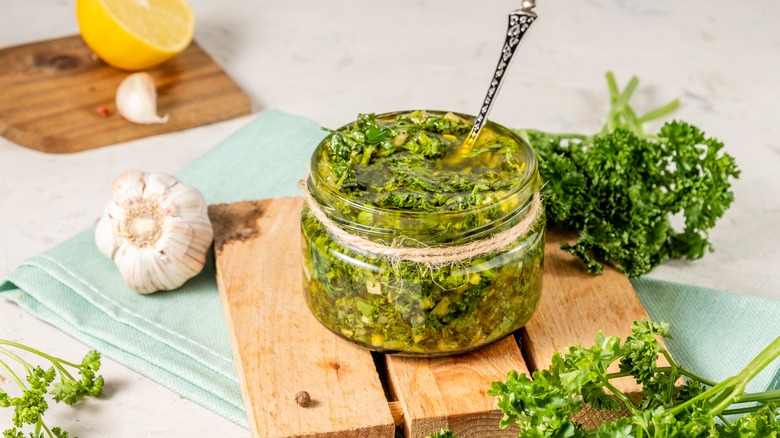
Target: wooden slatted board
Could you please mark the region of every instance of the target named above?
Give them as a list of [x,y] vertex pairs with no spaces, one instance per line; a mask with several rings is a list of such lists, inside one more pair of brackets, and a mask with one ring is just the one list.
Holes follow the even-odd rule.
[[[148,71],[154,79],[158,92],[158,111],[160,115],[168,114],[170,118],[166,124],[138,125],[127,121],[118,114],[114,101],[116,91],[120,83],[129,73],[112,68],[96,58],[78,35],[0,49],[0,134],[19,145],[50,153],[71,153],[149,136],[181,130],[226,120],[251,113],[251,101],[223,70],[194,42],[183,52],[172,59]],[[108,116],[101,115],[97,108],[106,108]]]
[[[302,291],[299,213],[303,201],[296,197],[212,206],[209,213],[215,226],[215,245],[218,285],[224,306],[250,425],[254,437],[330,436],[393,437],[394,424],[402,424],[405,436],[421,438],[446,426],[462,437],[516,437],[517,430],[498,430],[500,416],[493,397],[486,395],[491,381],[504,380],[509,369],[524,372],[546,366],[552,353],[574,344],[591,345],[599,328],[610,334],[626,336],[634,319],[648,318],[625,275],[608,270],[601,276],[590,276],[576,259],[560,250],[559,243],[566,237],[555,233],[547,234],[542,299],[538,310],[522,332],[523,354],[513,336],[469,354],[442,358],[423,359],[376,355],[381,359],[373,361],[370,353],[337,337],[321,326],[307,310]],[[296,392],[306,389],[316,403],[304,409],[294,402]],[[635,397],[639,388],[633,382],[623,381],[619,387]],[[584,424],[593,424],[601,420],[585,412]]]
[[[253,437],[320,436],[366,437],[372,436],[393,436],[394,424],[387,401],[370,353],[335,336],[320,325],[307,309],[302,290],[299,221],[301,200],[288,198],[257,203],[232,204],[223,209],[210,208],[210,215],[215,224],[217,280],[232,339],[234,355],[240,377],[243,399]],[[302,409],[294,399],[299,391],[309,392],[313,405]],[[247,218],[256,222],[246,224]]]

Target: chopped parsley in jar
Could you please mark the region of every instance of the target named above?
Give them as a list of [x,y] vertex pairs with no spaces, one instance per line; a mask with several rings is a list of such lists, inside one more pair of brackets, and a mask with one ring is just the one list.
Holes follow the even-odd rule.
[[314,151],[308,183],[309,201],[302,214],[304,284],[307,303],[318,320],[332,332],[372,350],[429,356],[466,352],[502,338],[522,326],[532,316],[540,297],[545,218],[538,197],[540,185],[535,155],[529,146],[509,130],[489,122],[471,150],[465,150],[462,144],[473,125],[470,117],[434,111],[414,111],[379,115],[361,114],[355,122],[332,132]]

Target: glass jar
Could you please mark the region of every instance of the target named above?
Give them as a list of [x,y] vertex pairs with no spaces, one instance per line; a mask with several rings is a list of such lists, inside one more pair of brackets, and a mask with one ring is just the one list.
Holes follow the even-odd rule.
[[[311,174],[306,182],[310,201],[327,218],[328,226],[316,217],[306,202],[302,214],[303,279],[306,301],[312,313],[326,327],[337,335],[371,350],[408,355],[433,356],[463,353],[499,340],[523,326],[531,317],[539,303],[543,263],[545,220],[538,196],[541,183],[533,150],[512,131],[488,121],[475,149],[482,147],[490,153],[480,168],[491,165],[493,144],[510,145],[514,164],[512,185],[493,184],[501,188],[479,204],[459,209],[451,206],[463,200],[452,195],[438,211],[419,211],[381,206],[344,192],[330,169],[329,142],[334,133],[318,145],[311,159]],[[412,261],[370,249],[360,242],[373,242],[389,249],[454,248],[517,230],[521,221],[525,224],[522,232],[495,248],[470,257],[434,263]],[[427,169],[450,168],[467,179],[476,169],[448,156],[432,159],[429,167],[409,168],[411,173],[429,174]],[[400,112],[376,115],[377,122],[391,125],[401,117],[420,113]],[[473,116],[447,114],[472,124]],[[426,111],[423,116],[441,117],[444,112]],[[381,170],[371,168],[362,172],[370,175]],[[355,123],[339,128],[338,133],[347,129]],[[392,191],[381,196],[393,196]]]

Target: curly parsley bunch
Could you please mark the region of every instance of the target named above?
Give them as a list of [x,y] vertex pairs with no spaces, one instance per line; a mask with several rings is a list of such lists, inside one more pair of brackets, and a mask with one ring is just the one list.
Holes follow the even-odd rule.
[[[57,427],[49,428],[43,420],[43,415],[49,406],[46,396],[51,395],[55,402],[62,402],[72,406],[83,396],[98,396],[102,391],[104,382],[103,377],[96,374],[100,367],[101,354],[94,350],[87,353],[80,363],[74,363],[47,354],[31,347],[11,341],[0,339],[0,373],[9,377],[21,389],[21,395],[13,397],[0,388],[0,407],[13,407],[14,411],[12,421],[14,426],[3,433],[3,438],[26,438],[22,428],[29,424],[35,431],[29,432],[29,438],[68,438],[69,434]],[[15,353],[14,349],[31,353],[50,362],[53,366],[47,369],[32,364]],[[10,360],[17,362],[26,373],[24,381],[9,364]]]
[[[545,183],[544,190],[548,219],[578,231],[579,237],[573,245],[563,244],[563,249],[581,258],[591,273],[601,272],[605,262],[633,277],[642,275],[669,258],[700,258],[713,248],[707,234],[732,203],[731,179],[739,177],[739,173],[733,157],[722,152],[723,144],[689,123],[676,121],[665,123],[657,135],[646,134],[642,125],[674,111],[680,104],[676,101],[640,117],[628,103],[639,82],[634,76],[623,92],[619,90],[611,72],[607,76],[611,97],[611,108],[602,132],[594,135],[555,134],[532,130],[515,131],[535,147],[539,160],[539,171]],[[680,230],[673,228],[671,218],[677,215],[684,216],[684,226]]]
[[[519,438],[780,438],[780,389],[754,393],[745,392],[746,385],[768,365],[780,356],[780,336],[754,358],[739,373],[720,382],[714,382],[677,364],[659,341],[660,337],[670,337],[668,324],[643,320],[634,323],[631,335],[622,342],[620,338],[598,333],[592,347],[573,346],[565,354],[554,353],[549,368],[534,372],[532,377],[511,370],[505,382],[494,382],[488,394],[496,396],[503,416],[499,426],[503,429],[515,423],[519,426]],[[626,417],[601,424],[598,428],[588,430],[574,418],[586,405],[596,410],[625,409]],[[611,380],[631,375],[643,388],[644,397],[636,404],[613,385]],[[428,438],[458,438],[448,430],[442,430]],[[611,364],[618,362],[620,371],[612,373],[607,371]],[[669,365],[660,366],[657,362],[660,355],[667,359]],[[684,384],[676,385],[682,376],[686,379]],[[733,420],[733,414],[745,414]]]
[[[520,426],[519,438],[564,437],[615,437],[694,438],[717,437],[763,438],[780,437],[780,390],[746,394],[745,387],[757,374],[780,355],[780,336],[752,360],[741,372],[718,383],[711,381],[677,364],[656,338],[669,337],[667,324],[638,320],[632,328],[632,334],[622,344],[620,338],[598,333],[592,347],[571,346],[565,354],[555,353],[549,369],[533,372],[533,379],[513,371],[509,373],[507,382],[493,382],[490,394],[498,397],[498,404],[504,415],[500,424],[502,428],[515,423]],[[594,409],[627,409],[628,417],[602,424],[598,429],[588,430],[571,418],[587,404]],[[644,398],[637,405],[611,384],[611,379],[630,376],[643,385]],[[620,373],[607,373],[608,366],[617,361],[620,365]],[[658,366],[657,361],[659,354],[667,359],[669,366]],[[747,414],[733,421],[728,420],[729,414]],[[683,376],[687,383],[678,386],[674,384]]]

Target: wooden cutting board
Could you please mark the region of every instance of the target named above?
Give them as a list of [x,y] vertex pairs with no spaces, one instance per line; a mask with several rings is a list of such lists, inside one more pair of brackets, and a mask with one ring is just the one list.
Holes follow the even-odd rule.
[[[629,336],[631,323],[647,316],[626,276],[608,269],[600,276],[589,275],[578,260],[558,248],[564,236],[550,232],[546,242],[542,300],[536,314],[516,338],[512,336],[472,353],[447,358],[421,359],[371,353],[337,337],[321,326],[307,309],[302,290],[300,219],[301,198],[285,198],[210,206],[209,213],[214,224],[217,280],[229,329],[250,428],[254,437],[332,436],[357,437],[393,437],[394,425],[402,425],[405,436],[421,438],[446,426],[462,437],[516,437],[517,430],[497,428],[501,416],[492,397],[486,395],[491,381],[504,380],[511,369],[526,373],[547,366],[552,353],[574,344],[591,345],[599,328],[609,335]],[[583,424],[592,426],[606,419],[603,412],[584,412],[579,419]],[[305,408],[295,404],[296,392],[307,390],[315,404]],[[636,399],[639,388],[631,379],[615,385]]]
[[[129,73],[111,67],[96,58],[78,35],[0,49],[0,134],[19,145],[50,153],[68,153],[81,151],[149,136],[181,130],[251,114],[251,101],[222,69],[194,42],[183,52],[172,59],[148,71],[154,79],[158,92],[158,111],[160,115],[169,114],[171,119],[166,124],[138,125],[127,121],[118,114],[114,102],[115,93],[120,83]],[[101,114],[99,108],[108,109],[108,115]]]

